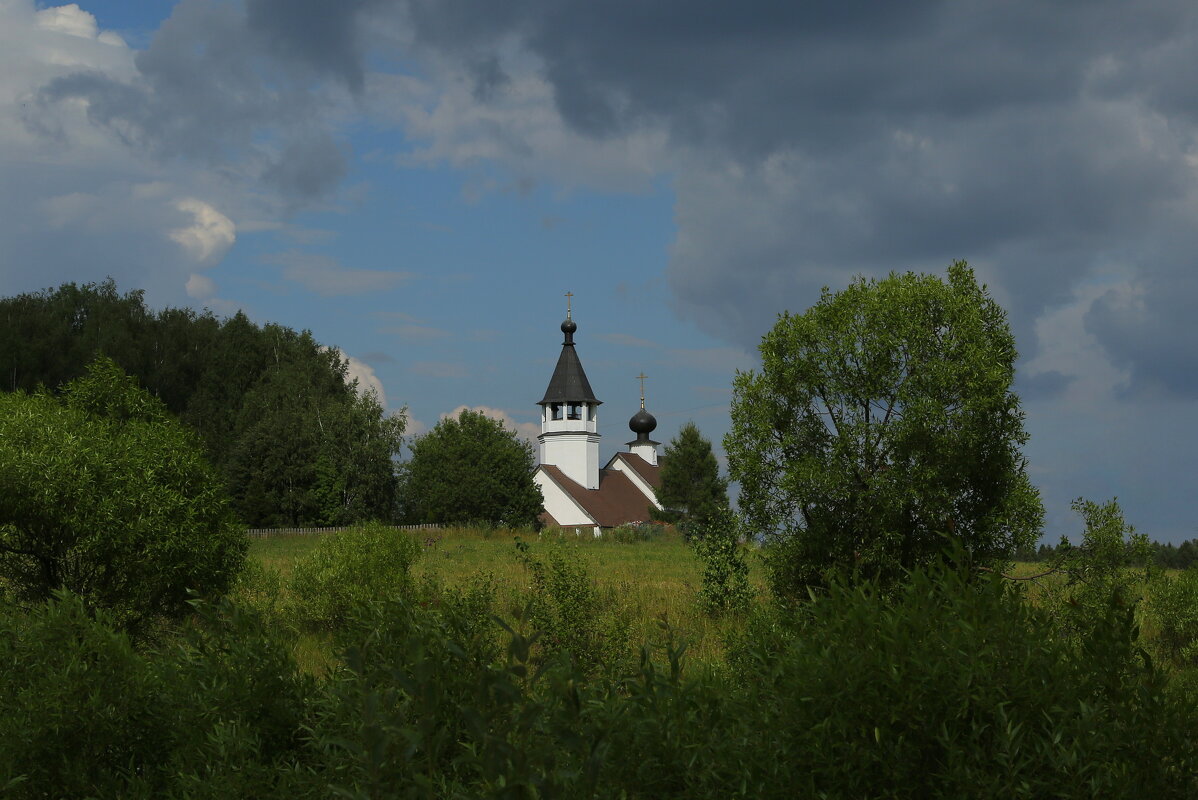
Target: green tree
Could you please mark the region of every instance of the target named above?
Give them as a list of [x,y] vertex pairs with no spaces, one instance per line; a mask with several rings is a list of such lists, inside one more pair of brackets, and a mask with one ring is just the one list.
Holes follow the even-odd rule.
[[1126,522],[1121,508],[1116,499],[1101,504],[1078,497],[1071,506],[1085,524],[1081,546],[1074,546],[1063,538],[1057,549],[1059,556],[1054,568],[1066,574],[1064,583],[1045,593],[1042,603],[1055,616],[1061,631],[1084,640],[1105,623],[1112,610],[1132,609],[1138,604],[1143,582],[1151,582],[1153,570],[1149,538]]
[[317,343],[310,334],[271,324],[259,327],[240,312],[222,321],[208,312],[169,308],[156,313],[146,307],[140,290],[120,295],[111,279],[98,284],[65,284],[57,289],[0,299],[0,389],[33,391],[39,386],[59,386],[80,376],[98,353],[111,358],[199,435],[211,464],[222,474],[243,520],[255,524],[339,524],[389,516],[394,506],[395,477],[392,459],[398,451],[404,417],[386,417],[381,406],[356,392],[338,353]]
[[693,422],[688,421],[665,448],[660,474],[662,486],[657,493],[658,500],[664,507],[663,511],[653,510],[653,517],[662,521],[686,524],[692,521],[700,521],[717,514],[728,507],[727,484],[719,475],[719,468],[710,441],[703,436]]
[[403,469],[401,497],[405,518],[414,523],[479,523],[500,524],[514,527],[535,525],[543,505],[543,497],[533,478],[535,463],[532,447],[501,422],[464,408],[458,416],[442,419],[430,432],[413,440],[410,459]]
[[318,345],[307,332],[302,334],[269,324],[264,332],[270,347],[277,352],[252,388],[244,393],[228,460],[229,489],[240,517],[250,525],[341,525],[365,520],[389,518],[393,511],[396,483],[393,457],[399,452],[405,421],[403,413],[388,418],[374,394],[359,395],[357,383],[348,379],[346,365],[335,351]]
[[950,539],[958,541],[966,557],[979,564],[1003,563],[1019,546],[1035,542],[1043,515],[1040,498],[1028,479],[1020,448],[1027,440],[1018,398],[1011,390],[1017,353],[1006,317],[963,261],[949,267],[947,282],[933,275],[893,274],[882,280],[857,279],[842,292],[823,291],[820,301],[803,315],[783,314],[761,343],[762,371],[739,373],[735,379],[731,430],[725,441],[731,477],[742,485],[740,507],[752,531],[766,535],[771,579],[775,591],[802,596],[805,586],[826,584],[828,569],[873,576],[891,585],[912,567],[935,560]]
[[214,594],[223,592],[242,565],[248,545],[228,506],[220,478],[207,463],[195,435],[172,418],[161,403],[136,385],[113,361],[101,358],[91,365],[86,375],[64,386],[61,399],[46,393],[0,393],[0,584],[22,601],[45,601],[58,589],[69,589],[93,608],[106,608],[123,627],[134,631],[155,616],[176,617],[188,611],[189,590]]

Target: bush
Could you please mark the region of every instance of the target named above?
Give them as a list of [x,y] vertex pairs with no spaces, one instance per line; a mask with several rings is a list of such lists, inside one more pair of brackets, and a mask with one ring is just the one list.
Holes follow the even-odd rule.
[[158,701],[171,723],[172,752],[162,767],[175,795],[189,798],[292,797],[303,783],[301,766],[306,726],[310,723],[309,706],[317,692],[316,680],[301,674],[291,654],[291,641],[278,637],[260,614],[224,600],[211,604],[198,604],[196,623],[188,627],[176,645],[159,653],[153,666],[161,686]]
[[68,589],[90,608],[108,610],[108,619],[135,633],[159,618],[179,618],[189,613],[190,590],[216,596],[225,591],[244,562],[248,542],[229,509],[220,479],[205,461],[197,437],[170,416],[159,401],[141,389],[111,361],[100,358],[89,369],[87,375],[63,387],[63,401],[46,394],[0,393],[0,576],[15,595],[24,601],[45,602],[58,589]]
[[1198,569],[1190,569],[1173,578],[1162,575],[1150,585],[1149,604],[1156,630],[1155,643],[1158,651],[1165,661],[1176,668],[1198,667]]
[[713,614],[742,609],[750,603],[754,595],[748,580],[749,569],[740,541],[741,524],[738,518],[730,509],[724,508],[713,512],[696,527],[694,535],[689,540],[704,566],[700,596],[701,603],[708,612]]
[[63,593],[25,614],[7,606],[0,615],[0,730],[0,776],[21,781],[10,787],[6,797],[117,797],[145,780],[138,775],[146,766],[160,763],[169,755],[170,720],[159,702],[157,681],[145,660],[135,651],[128,636],[116,630],[118,623],[102,610],[94,613],[81,598]]
[[[1128,797],[1144,793],[1183,798],[1196,790],[1195,710],[1167,691],[1163,677],[1138,657],[1131,610],[1113,605],[1083,646],[1054,636],[1055,623],[998,579],[981,581],[950,569],[917,570],[893,599],[875,585],[833,585],[828,596],[803,606],[799,635],[769,636],[759,648],[751,643],[738,660],[741,708],[762,735],[746,748],[745,772],[751,788],[760,780],[759,796],[910,797]],[[768,763],[785,754],[785,765]]]
[[592,674],[599,671],[616,672],[626,667],[631,659],[630,635],[631,615],[619,595],[614,590],[601,591],[593,582],[576,548],[550,544],[544,561],[532,557],[528,544],[516,542],[521,551],[521,559],[531,572],[531,590],[527,608],[527,619],[540,634],[541,647],[550,654],[568,654],[581,673]]
[[[1063,585],[1047,594],[1043,603],[1055,619],[1060,633],[1081,640],[1091,636],[1095,628],[1105,625],[1111,607],[1135,609],[1139,602],[1142,580],[1151,576],[1150,545],[1146,536],[1137,532],[1125,520],[1118,502],[1114,499],[1101,504],[1078,497],[1071,506],[1082,518],[1085,526],[1081,546],[1072,547],[1062,540],[1061,550],[1066,578]],[[1137,564],[1146,565],[1143,572],[1136,576],[1134,568]]]
[[355,605],[407,595],[412,589],[411,568],[421,554],[420,545],[412,535],[377,523],[370,524],[323,536],[315,548],[296,562],[289,585],[295,619],[302,625],[329,630],[335,629],[348,621]]
[[4,797],[294,797],[303,726],[313,683],[300,677],[286,648],[269,636],[255,618],[224,602],[201,608],[199,618],[182,637],[159,650],[139,652],[107,612],[94,612],[79,598],[65,593],[22,613],[5,607],[0,619],[0,742],[0,775],[11,781]]
[[520,711],[526,701],[528,642],[511,649],[505,665],[495,635],[498,629],[492,616],[493,586],[482,578],[463,591],[423,586],[420,601],[402,598],[359,605],[336,638],[342,666],[334,672],[317,707],[310,750],[320,779],[342,797],[450,797],[491,796],[492,792],[464,791],[465,786],[489,781],[488,773],[499,772],[511,793],[521,784],[509,766],[515,750],[509,744],[521,728]]

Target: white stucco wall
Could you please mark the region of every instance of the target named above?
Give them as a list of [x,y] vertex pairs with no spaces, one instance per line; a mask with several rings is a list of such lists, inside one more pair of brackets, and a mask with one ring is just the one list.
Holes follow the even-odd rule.
[[599,434],[586,432],[545,432],[538,436],[540,463],[554,465],[560,468],[564,474],[587,489],[597,489],[599,484]]
[[598,534],[599,528],[594,519],[587,514],[562,488],[539,468],[534,475],[534,480],[541,489],[544,499],[544,510],[550,514],[561,527],[569,527],[592,528]]
[[658,455],[656,445],[648,444],[638,444],[630,447],[630,453],[642,457],[645,461],[651,465],[656,466],[658,462]]

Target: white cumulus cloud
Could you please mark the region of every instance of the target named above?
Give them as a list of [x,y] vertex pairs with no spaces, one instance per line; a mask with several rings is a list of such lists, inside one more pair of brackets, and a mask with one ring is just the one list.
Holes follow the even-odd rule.
[[192,273],[186,283],[186,290],[188,295],[194,299],[202,301],[211,298],[216,292],[216,284],[210,277],[200,274]]
[[193,224],[170,231],[169,237],[177,243],[190,255],[202,264],[218,261],[236,240],[236,230],[234,222],[206,202],[192,198],[186,198],[176,202],[175,207],[180,211],[192,215]]
[[382,407],[387,408],[385,391],[382,383],[376,374],[374,368],[368,363],[349,355],[337,348],[332,348],[347,365],[347,379],[351,381],[358,380],[358,392],[363,395],[373,391]]
[[537,423],[525,422],[518,422],[506,411],[481,405],[473,406],[460,405],[450,412],[441,414],[441,419],[456,417],[464,410],[480,413],[492,419],[502,422],[507,429],[515,431],[519,437],[533,443],[537,442],[536,438],[540,433],[540,427]]

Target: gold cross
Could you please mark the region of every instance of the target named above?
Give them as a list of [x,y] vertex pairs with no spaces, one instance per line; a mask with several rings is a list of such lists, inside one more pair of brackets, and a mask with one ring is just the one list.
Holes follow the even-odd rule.
[[573,293],[568,291],[565,295],[567,299],[567,319],[571,319],[571,298],[574,296]]
[[642,411],[645,407],[644,380],[649,377],[642,372],[637,377],[640,382],[641,401],[641,405]]

